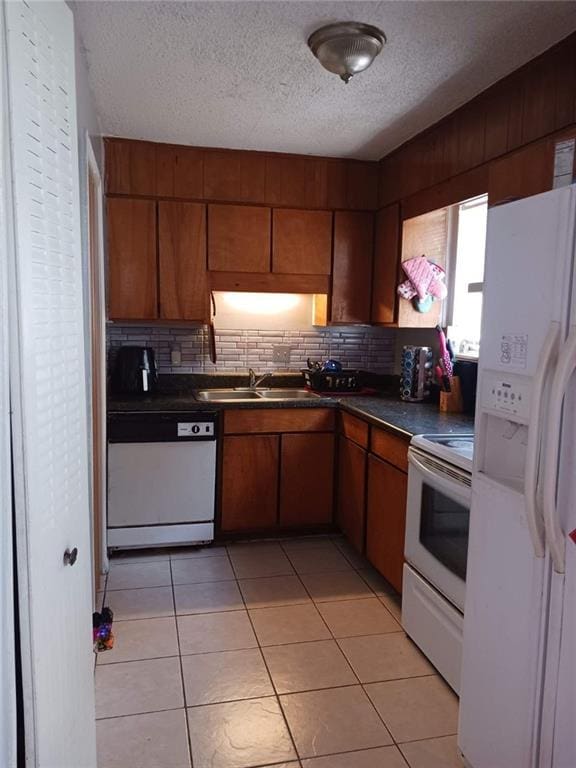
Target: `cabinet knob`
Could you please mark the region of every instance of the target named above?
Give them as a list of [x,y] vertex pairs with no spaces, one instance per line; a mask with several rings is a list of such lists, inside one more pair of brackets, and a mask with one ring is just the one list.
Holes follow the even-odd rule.
[[77,559],[78,554],[78,550],[75,546],[72,550],[66,549],[64,553],[63,558],[64,565],[68,565],[73,566]]

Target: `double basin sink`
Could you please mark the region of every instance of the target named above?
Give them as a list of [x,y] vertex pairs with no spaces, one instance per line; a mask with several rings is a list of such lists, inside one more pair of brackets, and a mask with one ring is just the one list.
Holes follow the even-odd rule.
[[200,390],[195,392],[196,399],[203,402],[219,402],[223,403],[230,402],[278,401],[302,400],[315,399],[320,396],[305,389],[275,388],[231,388],[229,389],[214,389]]

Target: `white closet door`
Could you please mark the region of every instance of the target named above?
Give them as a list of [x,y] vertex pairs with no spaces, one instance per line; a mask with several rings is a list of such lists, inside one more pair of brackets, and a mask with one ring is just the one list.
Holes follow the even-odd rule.
[[[4,4],[7,32],[15,234],[15,251],[12,298],[17,302],[17,327],[13,327],[12,390],[14,413],[14,455],[19,577],[24,651],[23,667],[28,765],[43,768],[94,768],[96,763],[91,634],[91,580],[83,304],[75,86],[73,17],[65,2],[28,2],[12,0]],[[65,564],[65,550],[79,550],[75,565]]]
[[16,705],[14,635],[13,567],[11,455],[10,444],[10,425],[8,332],[9,322],[8,297],[8,255],[11,245],[11,219],[9,215],[9,200],[10,182],[8,140],[8,113],[5,48],[3,44],[5,39],[3,14],[0,12],[0,615],[2,619],[0,626],[0,710],[2,714],[0,721],[0,765],[9,768],[16,768]]

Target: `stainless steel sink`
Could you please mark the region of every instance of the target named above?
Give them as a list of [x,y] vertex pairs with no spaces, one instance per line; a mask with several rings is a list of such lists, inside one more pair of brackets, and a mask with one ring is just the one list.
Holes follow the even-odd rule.
[[260,399],[259,393],[252,391],[236,391],[232,389],[223,389],[215,390],[207,390],[197,391],[195,394],[196,399],[205,402],[238,402],[258,400]]
[[262,398],[275,400],[310,399],[314,399],[320,396],[305,389],[276,389],[272,388],[267,390],[266,390],[259,393]]
[[279,401],[294,400],[313,399],[320,396],[305,389],[262,389],[254,390],[237,388],[239,389],[214,389],[197,391],[195,394],[196,399],[205,402],[241,402],[263,400],[274,400]]

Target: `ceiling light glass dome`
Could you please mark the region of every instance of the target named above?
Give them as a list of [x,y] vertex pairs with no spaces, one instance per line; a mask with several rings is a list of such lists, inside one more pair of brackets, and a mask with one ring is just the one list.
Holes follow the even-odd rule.
[[384,33],[374,26],[356,22],[342,22],[325,26],[315,31],[308,39],[308,45],[325,69],[339,76],[346,83],[356,74],[368,68],[382,49],[386,39]]

